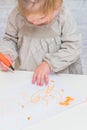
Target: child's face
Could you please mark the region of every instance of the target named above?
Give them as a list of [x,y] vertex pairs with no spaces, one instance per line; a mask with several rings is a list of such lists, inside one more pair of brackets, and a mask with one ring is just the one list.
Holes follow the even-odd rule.
[[[27,17],[26,15],[25,17],[29,23],[31,23],[35,25],[42,25],[43,23],[47,23],[48,22],[48,18],[44,15],[38,12],[40,11],[38,11],[40,8],[40,4],[44,4],[42,2],[40,3],[35,3],[34,7],[32,9],[32,6],[33,0],[32,0],[31,4],[27,7],[30,8],[31,8],[31,15],[30,13]],[[32,14],[32,12],[33,12],[33,13]]]
[[42,15],[38,13],[39,14],[30,14],[29,16],[25,16],[25,17],[29,23],[36,25],[40,26],[38,25],[48,24],[57,14],[58,16],[58,14],[60,10],[61,9],[54,11],[52,15],[50,16],[52,17],[47,16],[43,14]]
[[46,15],[36,14],[32,14],[28,16],[26,16],[27,21],[32,24],[37,25],[41,25],[49,23],[50,20],[49,17],[45,16]]
[[34,5],[36,6],[33,8],[33,12],[36,12],[34,13],[29,14],[31,15],[25,16],[25,17],[28,22],[35,25],[39,25],[48,24],[58,13],[60,9],[57,10],[53,12],[52,16],[50,17],[45,15],[38,12],[39,13],[36,13],[37,11],[40,7],[40,3],[39,5],[38,3]]

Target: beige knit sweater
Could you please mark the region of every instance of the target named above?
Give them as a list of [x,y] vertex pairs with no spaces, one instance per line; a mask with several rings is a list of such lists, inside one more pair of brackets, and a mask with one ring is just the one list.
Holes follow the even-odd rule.
[[16,69],[21,70],[34,71],[35,68],[44,60],[48,62],[51,68],[51,71],[56,72],[76,74],[82,74],[82,66],[80,61],[81,45],[80,47],[81,36],[77,29],[76,24],[68,9],[67,9],[63,7],[60,12],[49,24],[45,25],[38,26],[31,24],[29,24],[26,20],[20,13],[17,7],[16,7],[9,16],[7,25],[4,37],[1,44],[0,45],[0,52],[10,55],[15,65],[14,65]]

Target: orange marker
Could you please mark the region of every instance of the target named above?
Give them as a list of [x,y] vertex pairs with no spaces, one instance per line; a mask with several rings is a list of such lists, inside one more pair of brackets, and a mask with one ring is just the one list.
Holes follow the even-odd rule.
[[13,70],[15,69],[13,67],[7,58],[1,53],[0,54],[0,61],[2,61],[7,67],[12,69]]

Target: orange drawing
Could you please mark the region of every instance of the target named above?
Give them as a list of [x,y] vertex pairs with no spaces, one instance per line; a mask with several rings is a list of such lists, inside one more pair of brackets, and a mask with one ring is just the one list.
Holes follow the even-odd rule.
[[24,109],[24,105],[21,105],[21,108]]
[[70,103],[75,99],[69,96],[67,96],[64,101],[60,102],[59,101],[59,105],[61,105],[65,106],[70,105]]
[[[70,105],[71,102],[74,101],[74,98],[70,96],[65,95],[65,90],[64,89],[60,89],[60,88],[55,89],[55,84],[54,80],[51,80],[48,86],[45,88],[41,90],[39,90],[31,95],[32,96],[28,97],[27,96],[28,96],[28,94],[26,95],[26,93],[24,93],[23,97],[25,97],[30,98],[29,99],[29,101],[26,101],[28,102],[22,104],[21,107],[24,111],[25,105],[25,104],[30,103],[36,104],[40,103],[41,105],[41,103],[47,106],[54,101],[55,104],[62,106],[66,106]],[[29,121],[32,119],[30,118],[32,117],[28,116],[25,118]],[[50,101],[51,99],[51,102]]]
[[[46,105],[47,107],[49,105],[50,101],[50,100],[54,100],[55,101],[56,99],[57,104],[62,106],[66,106],[70,105],[70,103],[75,99],[71,97],[66,95],[65,97],[64,95],[64,91],[65,93],[64,89],[58,89],[60,90],[56,89],[55,88],[55,81],[54,80],[50,80],[49,84],[45,89],[41,90],[38,91],[34,93],[29,97],[31,99],[25,104],[29,103],[38,104],[36,103],[41,103]],[[22,110],[25,106],[23,105],[21,105]]]
[[50,80],[50,82],[56,82],[54,80]]
[[58,100],[59,103],[57,104],[61,105],[65,105],[65,106],[70,104],[71,101],[73,101],[73,98],[72,98],[68,96],[67,96],[65,100],[64,99],[63,95],[64,91],[64,89],[57,90],[55,89],[54,80],[49,81],[51,82],[51,85],[48,85],[46,89],[42,90],[39,91],[33,94],[32,95],[30,98],[30,103],[34,103],[35,104],[41,102],[39,103],[44,103],[47,107],[49,103],[49,98],[51,98],[52,100],[56,99],[54,100]]
[[27,116],[27,120],[30,120],[32,118],[29,116]]
[[54,96],[50,93],[54,90],[54,86],[48,86],[45,90],[41,90],[33,94],[30,98],[30,102],[35,104],[36,103],[41,102],[46,104],[47,106],[48,104],[48,99],[46,98],[51,97],[49,98],[54,99],[56,97]]
[[30,102],[35,104],[39,102],[41,103],[45,103],[43,104],[48,105],[48,98],[55,99],[54,93],[53,95],[52,93],[56,91],[54,88],[54,80],[52,80],[49,82],[53,84],[52,85],[48,85],[46,89],[42,90],[39,91],[33,94],[30,98]]

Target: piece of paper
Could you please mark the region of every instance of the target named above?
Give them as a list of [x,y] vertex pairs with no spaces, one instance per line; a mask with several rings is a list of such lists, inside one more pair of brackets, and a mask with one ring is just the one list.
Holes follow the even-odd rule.
[[[60,77],[58,77],[54,75],[50,75],[49,82],[49,83],[46,87],[45,85],[41,87],[36,85],[32,85],[31,78],[30,80],[26,80],[22,83],[14,83],[10,85],[6,88],[6,86],[3,86],[1,91],[0,92],[0,130],[1,128],[4,130],[7,128],[10,130],[14,128],[16,130],[24,130],[24,128],[29,127],[32,125],[33,125],[48,118],[50,118],[56,115],[61,113],[63,111],[73,107],[73,106],[78,105],[83,102],[85,101],[85,99],[77,89],[75,89],[75,84],[73,84],[73,80],[69,82],[66,77],[58,76]],[[16,82],[15,79],[14,82]],[[71,83],[72,81],[72,85]]]

